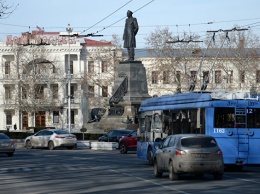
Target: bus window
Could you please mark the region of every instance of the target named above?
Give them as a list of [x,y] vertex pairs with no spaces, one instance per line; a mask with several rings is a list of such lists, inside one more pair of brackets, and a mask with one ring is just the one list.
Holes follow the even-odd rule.
[[256,108],[248,108],[247,111],[247,123],[249,128],[260,128],[260,109]]
[[162,129],[162,122],[159,114],[157,113],[155,114],[154,115],[152,125],[152,129]]
[[145,119],[145,126],[146,132],[151,132],[151,116],[146,116]]
[[234,128],[234,113],[235,109],[233,108],[215,108],[214,121],[214,127],[219,128]]

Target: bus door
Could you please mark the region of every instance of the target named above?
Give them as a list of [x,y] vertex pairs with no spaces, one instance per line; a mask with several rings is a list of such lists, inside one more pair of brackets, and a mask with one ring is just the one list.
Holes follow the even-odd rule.
[[237,142],[238,140],[237,148],[238,152],[237,155],[236,164],[240,165],[249,163],[248,162],[249,143],[248,127],[247,124],[247,108],[245,107],[236,107],[235,110],[235,121],[234,123],[237,136]]

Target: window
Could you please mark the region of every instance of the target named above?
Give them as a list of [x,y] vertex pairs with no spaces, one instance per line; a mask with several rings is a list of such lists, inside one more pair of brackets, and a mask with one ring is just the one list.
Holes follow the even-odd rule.
[[10,74],[10,61],[6,61],[5,64],[5,74]]
[[260,83],[260,70],[257,70],[256,75],[256,82],[259,83]]
[[163,84],[169,84],[169,71],[163,71]]
[[260,128],[260,109],[258,108],[248,108],[247,111],[247,120],[248,128]]
[[[24,87],[22,87],[22,99],[27,99],[27,89]],[[30,86],[26,87],[29,88],[29,87]]]
[[12,125],[12,115],[9,113],[7,113],[6,116],[6,125]]
[[95,96],[94,93],[94,86],[88,86],[88,96],[90,97],[94,97]]
[[234,108],[215,108],[214,121],[214,127],[217,128],[234,128],[235,118],[234,114],[235,110]]
[[102,86],[102,97],[108,97],[108,86]]
[[222,71],[219,70],[215,71],[215,83],[221,83],[221,72]]
[[[71,112],[71,124],[75,124],[75,114],[73,110]],[[67,112],[67,125],[68,123],[68,119],[69,121],[68,116],[68,109]]]
[[88,64],[88,72],[90,73],[94,73],[94,61],[89,61]]
[[158,72],[157,71],[153,71],[152,74],[152,84],[157,84],[158,82]]
[[70,61],[70,74],[73,74],[73,61]]
[[191,80],[196,80],[196,77],[197,71],[190,71],[191,75],[190,79],[191,77]]
[[35,90],[35,99],[44,99],[44,86],[37,86]]
[[107,72],[108,70],[108,63],[106,61],[102,61],[102,72]]
[[209,71],[203,71],[203,82],[206,82],[206,80],[208,84],[209,82]]
[[53,65],[52,69],[52,73],[58,73],[57,70],[57,68]]
[[11,91],[11,87],[9,86],[5,86],[5,99],[11,99],[12,97]]
[[233,83],[233,71],[228,71],[227,83]]
[[245,83],[245,71],[240,71],[240,79],[241,83]]
[[58,99],[58,85],[53,85],[52,88],[52,98],[54,99]]
[[163,144],[163,148],[168,147],[169,147],[169,143],[171,138],[171,136],[169,136],[164,140]]
[[35,113],[35,127],[45,127],[46,125],[46,121],[45,112],[41,111],[37,113]]
[[53,123],[59,123],[59,111],[53,111]]

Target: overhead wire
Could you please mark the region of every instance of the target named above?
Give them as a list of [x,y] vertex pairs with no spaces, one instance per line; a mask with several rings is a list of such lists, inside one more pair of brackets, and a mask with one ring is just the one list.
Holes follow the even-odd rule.
[[[100,33],[102,31],[112,26],[120,21],[125,20],[123,19],[128,18],[126,16],[122,18],[113,23],[108,26],[103,28],[103,29],[100,30],[95,33],[92,34],[95,34]],[[156,0],[153,0],[149,2],[145,4],[145,5],[134,11],[132,12],[134,13],[140,10],[148,5],[154,1]]]
[[121,9],[131,2],[133,0],[131,0],[129,1],[119,8],[107,16],[103,19],[91,26],[85,30],[82,31],[81,34],[88,30],[92,28],[106,19]]

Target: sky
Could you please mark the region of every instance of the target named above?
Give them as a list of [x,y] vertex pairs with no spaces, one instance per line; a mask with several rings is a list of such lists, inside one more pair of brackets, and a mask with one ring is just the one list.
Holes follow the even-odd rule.
[[139,30],[136,36],[137,42],[137,48],[146,48],[145,39],[157,28],[163,28],[168,27],[171,32],[175,35],[181,36],[183,32],[190,33],[195,33],[203,37],[210,30],[231,29],[235,26],[239,26],[245,28],[249,28],[257,35],[260,31],[260,0],[78,0],[74,1],[68,0],[4,0],[8,4],[16,7],[13,13],[6,18],[0,19],[0,40],[5,41],[7,35],[20,36],[22,32],[36,30],[36,25],[47,32],[64,32],[69,23],[74,32],[79,32],[83,35],[93,33],[97,35],[104,35],[101,37],[89,37],[90,39],[111,41],[113,33],[117,35],[121,38],[123,34],[127,10],[131,10],[139,25]]

